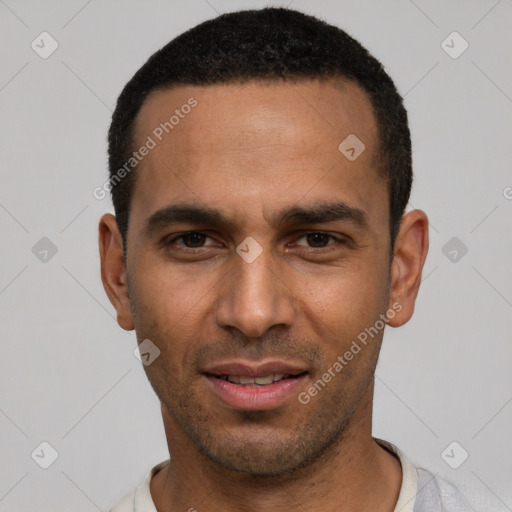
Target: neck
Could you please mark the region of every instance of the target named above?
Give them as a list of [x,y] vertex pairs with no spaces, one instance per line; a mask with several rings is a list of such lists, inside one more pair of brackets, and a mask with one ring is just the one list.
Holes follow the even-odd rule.
[[371,435],[371,422],[373,385],[365,397],[339,442],[313,463],[292,473],[276,476],[256,476],[231,471],[221,467],[199,451],[177,426],[172,417],[163,406],[162,411],[168,444],[172,451],[170,463],[157,473],[151,481],[151,493],[158,511],[191,510],[215,512],[242,510],[249,512],[287,512],[292,508],[311,510],[354,512],[392,512],[397,501],[401,484],[402,474],[399,460],[375,442]]

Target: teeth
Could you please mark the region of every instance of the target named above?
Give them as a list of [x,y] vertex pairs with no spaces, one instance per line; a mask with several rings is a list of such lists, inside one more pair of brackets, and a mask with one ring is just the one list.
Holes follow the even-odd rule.
[[256,384],[263,385],[267,385],[273,383],[274,381],[273,375],[268,375],[270,376],[263,377],[259,377],[255,379],[254,379]]
[[255,384],[255,379],[241,376],[240,378],[239,376],[239,383],[243,385],[254,384]]
[[262,386],[269,385],[273,383],[281,380],[290,376],[286,374],[270,374],[270,375],[254,378],[250,378],[248,377],[231,375],[227,376],[222,376],[221,378],[230,382],[233,383],[251,387],[258,386]]

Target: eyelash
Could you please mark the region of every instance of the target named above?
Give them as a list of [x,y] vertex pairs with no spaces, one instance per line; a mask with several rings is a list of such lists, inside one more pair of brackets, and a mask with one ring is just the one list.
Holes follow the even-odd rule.
[[[311,231],[302,234],[299,238],[300,239],[308,236],[317,234],[324,235],[335,241],[335,243],[331,243],[325,246],[321,247],[298,246],[313,250],[317,253],[327,252],[333,249],[332,246],[337,244],[340,245],[345,245],[348,241],[344,238],[339,238],[322,231]],[[207,238],[212,238],[204,232],[198,231],[187,231],[174,236],[170,239],[164,239],[163,245],[167,247],[172,245],[176,242],[183,239],[186,235],[196,234],[201,235]],[[204,249],[205,246],[197,247],[189,247],[182,245],[178,245],[179,249],[189,252]]]

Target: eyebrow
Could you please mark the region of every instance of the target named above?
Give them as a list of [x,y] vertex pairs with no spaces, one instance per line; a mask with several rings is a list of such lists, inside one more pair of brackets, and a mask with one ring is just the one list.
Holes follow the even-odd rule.
[[368,221],[366,213],[360,209],[352,207],[343,202],[337,202],[335,203],[323,203],[317,204],[307,207],[302,207],[296,206],[284,209],[277,215],[275,225],[280,226],[306,224],[316,224],[340,221],[351,222],[363,228],[368,228]]
[[[301,206],[285,207],[271,217],[270,224],[275,227],[282,227],[305,224],[319,224],[340,221],[352,223],[363,229],[368,229],[368,219],[366,214],[363,210],[350,206],[343,202],[319,203],[308,206]],[[209,225],[215,227],[235,228],[236,224],[235,218],[228,218],[218,210],[208,207],[184,203],[167,206],[157,211],[150,216],[147,221],[147,229],[150,234],[174,224],[183,223]]]

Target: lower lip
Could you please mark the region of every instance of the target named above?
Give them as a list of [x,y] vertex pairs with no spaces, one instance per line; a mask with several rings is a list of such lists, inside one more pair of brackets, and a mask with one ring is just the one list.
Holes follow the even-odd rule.
[[307,375],[305,374],[294,378],[284,379],[265,386],[246,386],[238,385],[222,379],[207,375],[205,376],[209,382],[212,390],[224,403],[233,408],[241,410],[252,411],[271,410],[281,405],[284,401],[292,396],[297,396],[300,389],[304,384],[305,379]]

